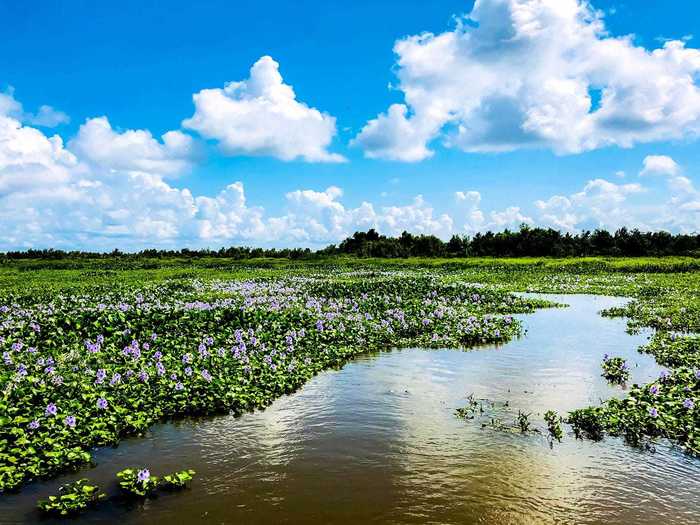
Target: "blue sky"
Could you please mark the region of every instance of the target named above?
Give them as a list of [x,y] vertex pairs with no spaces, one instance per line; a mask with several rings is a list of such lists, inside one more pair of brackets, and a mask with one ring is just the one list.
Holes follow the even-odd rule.
[[[54,245],[66,247],[257,244],[322,244],[365,224],[391,232],[403,226],[444,235],[515,226],[522,219],[568,229],[620,226],[621,217],[642,228],[695,231],[700,223],[695,200],[678,200],[696,180],[700,162],[696,138],[700,120],[694,113],[700,61],[694,54],[700,5],[693,1],[592,2],[592,6],[565,0],[572,11],[532,9],[531,0],[483,0],[472,15],[479,32],[461,28],[474,7],[471,1],[392,1],[170,2],[167,9],[157,2],[0,2],[0,28],[4,44],[0,57],[0,90],[23,109],[5,116],[48,137],[58,134],[71,161],[58,167],[30,160],[0,163],[0,214],[16,215],[18,203],[43,203],[31,211],[32,219],[7,226],[3,248]],[[290,127],[286,132],[297,157],[281,159],[279,149],[239,142],[236,120],[213,123],[219,107],[194,129],[182,124],[199,112],[191,97],[203,90],[221,90],[227,82],[248,80],[251,67],[265,55],[275,59],[284,85],[292,86],[298,102],[334,119],[335,135],[320,150],[346,158],[347,162],[309,161]],[[138,155],[125,146],[106,159],[74,140],[88,119],[106,116],[114,136],[129,130],[144,130],[156,138],[173,129],[192,141],[187,153],[176,153],[185,168],[170,171],[144,170],[171,189],[188,191],[195,197],[215,198],[227,185],[240,181],[248,205],[265,211],[216,211],[216,215],[232,215],[237,226],[203,215],[201,203],[186,217],[150,204],[137,205],[152,210],[141,222],[126,221],[120,206],[101,197],[140,188],[126,160]],[[489,9],[512,15],[525,8],[543,28],[566,37],[553,39],[555,47],[568,38],[567,20],[575,20],[583,40],[555,57],[577,55],[561,72],[543,64],[551,58],[534,33],[527,55],[538,75],[519,69],[518,58],[502,61],[509,41],[498,34],[521,21],[501,22],[496,29],[488,24]],[[561,132],[579,124],[582,115],[559,116],[571,103],[568,83],[549,106],[542,101],[549,77],[577,81],[591,93],[600,89],[619,94],[608,106],[611,116],[560,140]],[[110,216],[100,221],[77,215],[71,224],[50,228],[62,205],[35,197],[44,180],[42,198],[58,183],[55,193],[77,191],[79,180],[97,182],[104,188],[75,199]],[[395,42],[426,32],[457,35],[451,58],[459,65],[426,74],[410,72],[445,58],[436,42],[416,42],[402,53],[394,51]],[[672,102],[658,99],[665,88],[650,85],[645,72],[657,67],[683,86],[689,119],[673,116]],[[673,56],[636,58],[639,53],[663,47],[666,40],[682,41],[685,65],[669,71]],[[624,76],[610,67],[605,51],[589,58],[592,45],[631,34],[610,61],[630,69]],[[474,72],[530,85],[514,95],[494,81],[471,93]],[[367,123],[388,112],[391,104],[406,104],[406,118],[389,119],[373,131]],[[45,127],[33,116],[43,104],[65,116]],[[655,122],[642,131],[639,122],[620,122],[620,115],[636,111]],[[510,139],[528,126],[523,116],[537,114],[537,130],[511,144]],[[31,163],[36,182],[31,190],[16,181]],[[535,204],[557,196],[571,200],[566,210]],[[408,153],[407,136],[421,136],[418,158]],[[588,215],[583,208],[595,208],[599,189],[613,200]],[[474,49],[495,35],[493,55],[480,54]],[[363,202],[370,202],[378,217],[361,220]],[[504,124],[514,100],[518,106],[513,126]],[[455,192],[479,192],[478,207],[472,197],[459,200]],[[592,38],[585,31],[595,22],[605,26]],[[314,217],[301,217],[301,209],[320,206]],[[655,177],[640,176],[649,157]],[[384,207],[398,207],[400,217],[385,217]],[[510,208],[511,221],[489,218]],[[298,130],[310,147],[315,131]],[[330,187],[342,188],[342,196],[320,194]],[[595,184],[585,191],[588,182],[602,179],[616,187]],[[465,138],[454,139],[461,126],[469,130]],[[684,216],[668,215],[682,203]],[[595,14],[596,22],[581,16],[582,10]],[[153,219],[160,227],[141,227]],[[296,211],[289,210],[297,190]],[[275,127],[266,113],[265,126]],[[224,137],[234,137],[226,150]],[[435,118],[436,107],[447,112]],[[125,172],[115,183],[115,171]],[[93,141],[91,147],[110,147]],[[412,208],[420,194],[423,203]],[[439,218],[446,213],[452,225]]]

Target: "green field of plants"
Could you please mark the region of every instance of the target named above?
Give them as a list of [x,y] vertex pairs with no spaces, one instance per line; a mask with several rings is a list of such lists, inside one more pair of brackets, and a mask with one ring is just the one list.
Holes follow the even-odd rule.
[[[547,423],[556,439],[601,438],[606,434],[621,435],[633,446],[664,438],[694,455],[700,455],[700,333],[700,261],[687,257],[650,258],[508,259],[376,259],[332,258],[307,261],[262,258],[236,262],[226,258],[113,259],[12,260],[0,267],[0,491],[18,490],[33,480],[55,476],[90,462],[93,447],[117,445],[123,437],[141,434],[156,422],[190,415],[244,412],[264,408],[281,395],[295,391],[321,370],[341,366],[358,353],[400,347],[465,349],[506,342],[521,335],[523,326],[513,315],[560,305],[515,294],[519,292],[585,293],[632,297],[626,306],[601,312],[605,316],[626,317],[630,331],[650,327],[655,335],[639,351],[653,355],[666,369],[654,383],[632,386],[625,397],[564,414],[547,413]],[[624,382],[625,363],[607,355],[600,370],[613,381]],[[563,437],[559,417],[565,422]]]

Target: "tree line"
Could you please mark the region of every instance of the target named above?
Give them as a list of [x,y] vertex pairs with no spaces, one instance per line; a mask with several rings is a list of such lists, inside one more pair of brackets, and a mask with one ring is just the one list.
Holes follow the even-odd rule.
[[337,245],[331,245],[320,252],[328,255],[339,254],[350,254],[362,257],[383,257],[390,258],[413,257],[461,257],[480,256],[503,257],[543,256],[560,257],[593,256],[629,256],[700,255],[700,234],[673,234],[666,232],[642,232],[637,229],[620,228],[613,233],[600,229],[573,234],[565,233],[549,228],[530,227],[523,224],[518,231],[505,230],[501,232],[476,233],[473,237],[454,235],[447,243],[432,235],[414,235],[405,231],[398,237],[385,237],[372,229],[366,232],[357,232]]
[[10,251],[0,254],[0,259],[42,259],[46,260],[92,258],[195,258],[216,257],[240,260],[256,258],[282,258],[295,260],[319,258],[336,255],[348,255],[360,257],[402,258],[409,257],[473,257],[480,256],[503,257],[541,256],[564,257],[589,256],[629,256],[700,255],[700,234],[673,234],[663,231],[645,232],[635,229],[620,228],[613,233],[600,229],[572,234],[551,229],[522,225],[518,231],[505,230],[500,232],[475,233],[472,237],[455,235],[447,242],[433,235],[415,235],[405,231],[398,237],[383,236],[373,229],[363,232],[356,232],[337,245],[333,244],[316,252],[306,248],[276,248],[230,247],[217,250],[206,249],[194,250],[185,248],[178,250],[148,249],[132,253],[125,253],[118,250],[102,253],[83,251],[67,251],[52,249],[31,249],[24,251]]

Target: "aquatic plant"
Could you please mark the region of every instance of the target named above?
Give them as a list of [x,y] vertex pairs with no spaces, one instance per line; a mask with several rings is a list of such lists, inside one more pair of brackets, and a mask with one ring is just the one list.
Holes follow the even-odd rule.
[[629,367],[626,361],[620,357],[610,357],[606,354],[601,365],[603,370],[602,376],[612,383],[619,384],[625,383],[629,378]]
[[527,433],[531,428],[531,423],[529,419],[530,414],[528,414],[518,411],[516,422],[518,428],[520,429],[521,433]]
[[130,496],[141,497],[146,497],[153,494],[158,487],[160,481],[158,477],[152,476],[147,468],[127,468],[117,473],[116,476],[119,480],[119,486],[123,492]]
[[555,411],[549,410],[544,413],[544,419],[547,424],[549,435],[554,439],[561,442],[563,435],[562,423],[562,419]]
[[477,411],[483,415],[484,411],[483,403],[478,400],[474,398],[474,394],[470,394],[467,399],[468,403],[466,406],[457,408],[454,413],[460,418],[468,420],[473,419],[476,415]]
[[477,284],[447,281],[423,272],[376,272],[370,276],[361,272],[327,272],[269,279],[181,281],[72,294],[40,295],[9,300],[0,310],[0,387],[5,395],[0,401],[0,491],[15,488],[32,479],[52,476],[90,461],[90,447],[117,444],[122,437],[142,433],[158,420],[191,414],[236,413],[265,407],[282,394],[293,392],[321,370],[341,365],[359,353],[381,348],[408,346],[467,348],[488,343],[503,343],[522,333],[522,324],[511,315],[550,304],[545,301],[520,297]]
[[105,494],[100,492],[99,486],[89,484],[87,479],[80,479],[80,480],[60,486],[57,495],[51,495],[47,499],[38,501],[37,506],[42,513],[55,515],[64,517],[79,513],[92,506],[105,497]]
[[162,487],[168,490],[178,490],[186,487],[188,483],[192,480],[195,473],[195,470],[187,469],[189,470],[184,470],[163,476],[161,482],[161,487]]

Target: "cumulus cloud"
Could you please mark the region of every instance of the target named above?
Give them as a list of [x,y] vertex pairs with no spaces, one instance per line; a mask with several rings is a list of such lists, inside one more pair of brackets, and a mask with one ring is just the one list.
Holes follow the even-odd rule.
[[14,91],[11,87],[8,91],[0,94],[0,115],[12,117],[20,121],[31,125],[50,128],[70,122],[70,118],[67,114],[48,105],[42,105],[36,113],[26,112],[23,108],[22,104],[14,98]]
[[639,176],[652,175],[668,175],[673,176],[678,174],[680,170],[679,165],[670,157],[663,155],[648,155],[643,161],[643,168]]
[[279,64],[268,56],[263,56],[251,67],[249,78],[243,81],[230,82],[222,89],[205,89],[193,95],[195,114],[183,122],[183,127],[196,131],[206,138],[216,140],[225,154],[234,155],[266,155],[288,161],[300,158],[308,162],[342,162],[346,159],[339,154],[329,152],[328,148],[336,132],[335,118],[298,100],[292,86],[285,84],[279,70]]
[[[323,190],[299,189],[282,196],[286,209],[272,216],[261,207],[248,202],[242,182],[231,183],[214,195],[194,195],[189,189],[175,187],[167,178],[188,168],[192,144],[186,136],[171,131],[158,141],[146,130],[114,131],[106,118],[90,119],[66,146],[59,135],[51,136],[2,112],[0,116],[0,246],[2,250],[31,247],[84,248],[96,250],[137,249],[147,247],[218,246],[236,244],[321,246],[338,241],[358,230],[373,228],[387,235],[400,235],[403,230],[449,238],[452,234],[517,228],[521,224],[548,225],[569,230],[597,227],[637,226],[644,229],[700,230],[700,192],[672,158],[657,155],[646,157],[642,171],[659,177],[639,179],[663,186],[664,192],[649,192],[639,183],[618,184],[601,178],[590,180],[579,192],[554,196],[535,202],[533,215],[524,203],[511,203],[503,209],[482,210],[483,196],[474,189],[454,192],[454,215],[436,210],[421,194],[402,204],[379,206],[367,201],[351,206],[343,202],[343,189],[332,185]],[[653,203],[638,200],[651,194]]]
[[215,196],[195,195],[187,188],[176,188],[167,181],[167,177],[181,172],[191,164],[192,140],[181,132],[167,132],[159,142],[148,130],[115,131],[105,117],[87,120],[66,147],[58,135],[50,136],[4,113],[0,115],[0,249],[42,247],[104,249],[136,249],[151,246],[211,246],[240,243],[321,245],[339,240],[359,229],[376,228],[388,234],[399,234],[404,230],[448,236],[452,230],[452,220],[447,214],[436,214],[420,195],[407,205],[376,208],[366,201],[354,208],[345,206],[340,200],[344,192],[334,185],[323,191],[305,189],[286,193],[286,212],[281,216],[268,216],[263,208],[248,204],[242,182],[230,184]]
[[387,113],[369,121],[353,141],[364,149],[367,157],[414,162],[431,156],[430,142],[440,137],[445,145],[469,152],[496,152],[535,147],[549,148],[560,154],[576,153],[612,145],[630,147],[636,143],[694,137],[700,132],[700,52],[680,40],[666,41],[661,48],[650,50],[635,45],[631,36],[613,37],[605,29],[602,15],[583,0],[477,0],[471,13],[458,21],[456,29],[439,34],[423,33],[396,41],[397,75],[406,103],[391,106]]
[[700,231],[700,193],[691,179],[680,174],[681,168],[671,157],[657,155],[645,157],[640,175],[644,176],[654,174],[662,177],[666,187],[647,187],[637,183],[619,184],[600,178],[588,181],[581,191],[568,195],[554,195],[545,200],[535,201],[535,207],[539,211],[534,223],[568,231],[597,228],[612,230],[622,227],[692,233]]
[[23,189],[45,185],[57,184],[68,180],[72,169],[77,163],[76,157],[65,149],[61,138],[57,135],[48,137],[35,128],[22,126],[18,120],[0,113],[0,196]]
[[296,240],[326,243],[341,240],[356,231],[374,228],[386,235],[399,235],[405,230],[417,233],[433,234],[443,237],[449,236],[453,230],[453,220],[448,214],[437,214],[421,195],[416,196],[411,203],[401,206],[384,206],[377,209],[370,202],[362,202],[357,208],[348,208],[339,201],[343,191],[339,188],[332,186],[321,192],[310,190],[297,190],[286,194],[288,208],[286,216],[270,220],[278,232],[284,232]]
[[69,147],[82,159],[94,166],[107,170],[141,171],[163,175],[177,175],[189,169],[195,152],[192,138],[180,131],[169,131],[161,137],[162,142],[157,141],[148,130],[128,130],[121,132],[114,131],[106,116],[87,120],[80,128],[76,137],[70,141]]

